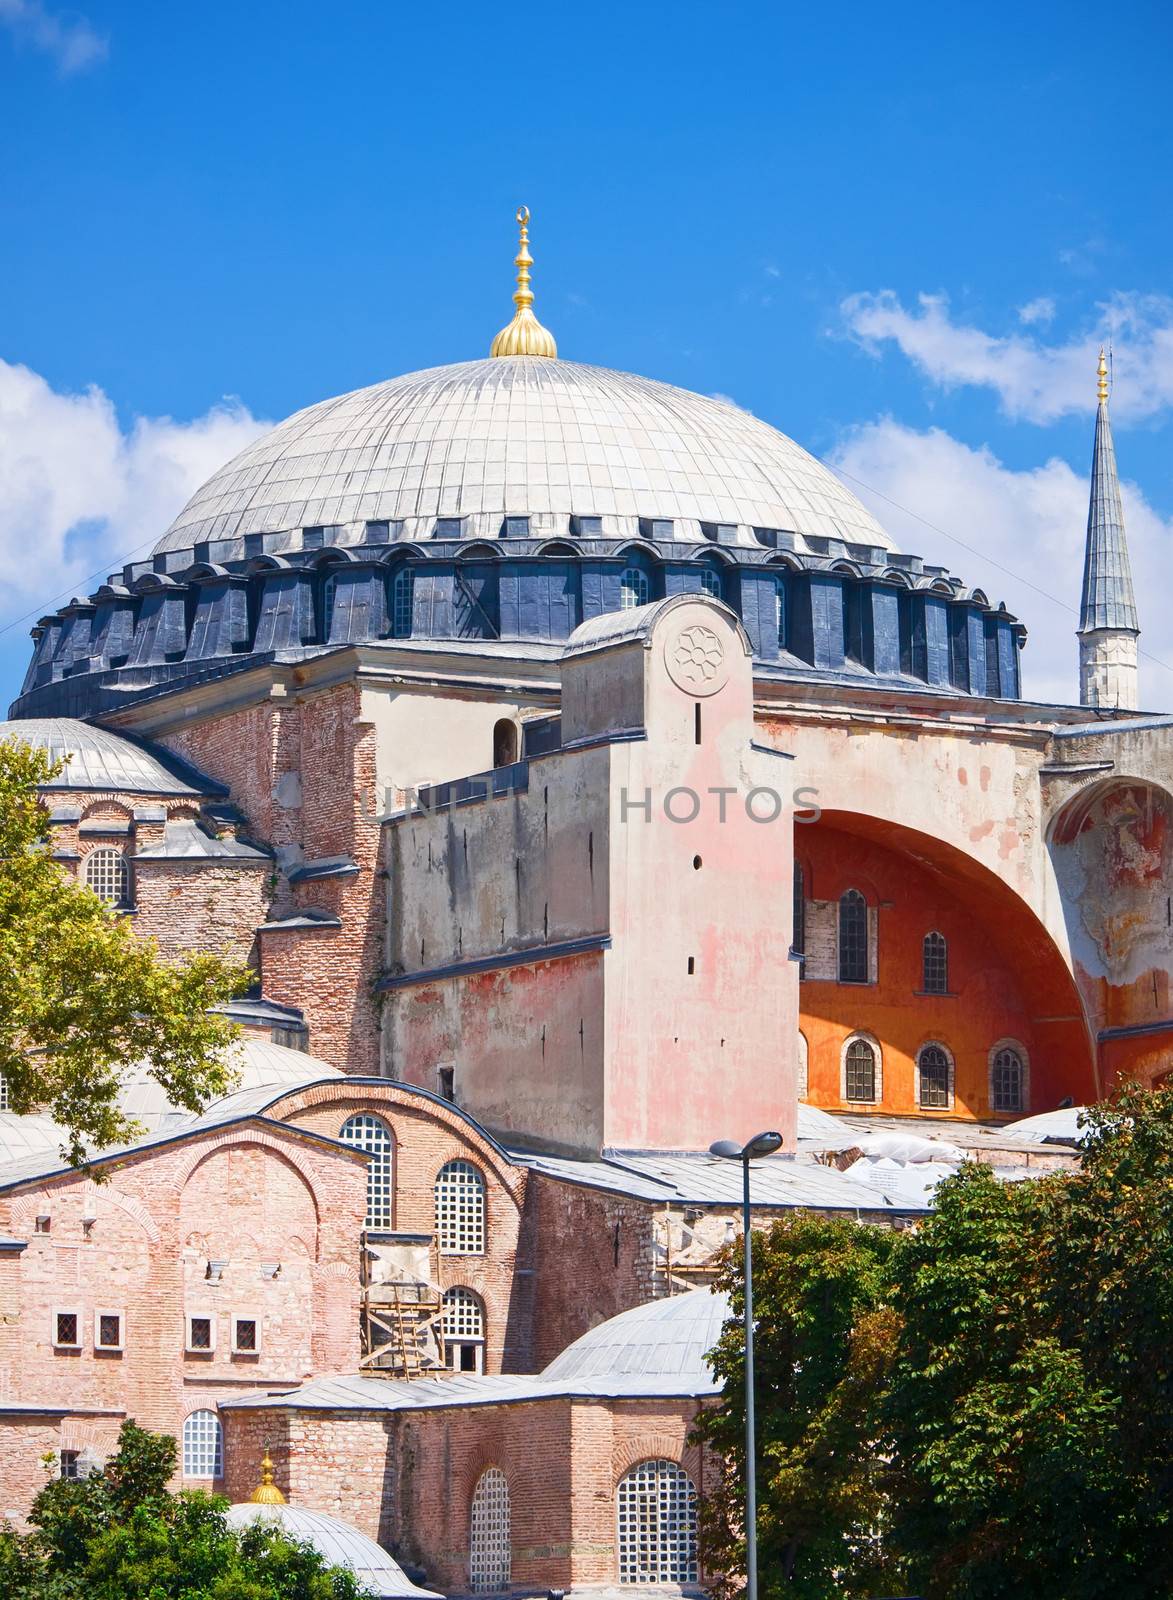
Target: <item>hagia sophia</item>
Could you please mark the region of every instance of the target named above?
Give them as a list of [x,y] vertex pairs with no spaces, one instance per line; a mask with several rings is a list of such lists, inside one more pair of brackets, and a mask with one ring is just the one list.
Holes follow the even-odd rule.
[[1153,1084],[1173,1071],[1173,719],[1137,707],[1138,629],[1101,355],[1086,529],[1071,529],[1072,574],[1082,553],[1078,706],[1030,701],[1027,628],[980,585],[900,550],[833,472],[776,429],[722,400],[564,359],[535,314],[526,209],[521,210],[514,314],[484,358],[409,374],[300,410],[225,465],[185,505],[150,554],[36,623],[28,675],[1,731],[64,760],[44,792],[54,856],[168,954],[211,948],[248,959],[256,986],[234,1005],[236,1088],[197,1115],[170,1105],[142,1062],[127,1071],[122,1100],[143,1134],[75,1172],[48,1117],[12,1113],[0,1082],[0,1516],[20,1523],[50,1468],[71,1477],[103,1461],[126,1417],[179,1440],[181,1485],[224,1492],[238,1521],[274,1516],[337,1551],[383,1595],[698,1590],[696,1502],[712,1469],[689,1432],[718,1389],[706,1361],[727,1309],[709,1287],[717,1254],[740,1233],[740,1172],[707,1152],[715,1139],[777,1128],[784,1147],[752,1170],[755,1218],[805,1209],[903,1229],[931,1208],[933,1183],[967,1156],[1016,1178],[1077,1160],[1054,1121],[1130,1075]]

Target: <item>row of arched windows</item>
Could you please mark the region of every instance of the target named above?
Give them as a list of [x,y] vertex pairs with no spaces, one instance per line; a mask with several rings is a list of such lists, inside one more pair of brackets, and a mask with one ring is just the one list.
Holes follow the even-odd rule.
[[[486,1193],[483,1175],[475,1165],[461,1158],[444,1163],[434,1181],[435,1231],[439,1253],[450,1255],[484,1254],[486,1247]],[[395,1161],[394,1135],[386,1122],[371,1113],[358,1113],[348,1118],[339,1132],[341,1142],[368,1153],[366,1229],[385,1230],[394,1227]]]
[[[842,1054],[841,1099],[848,1103],[872,1105],[883,1101],[883,1061],[877,1041],[867,1035],[856,1034],[847,1040]],[[1027,1111],[1028,1079],[1025,1050],[1014,1042],[1002,1041],[989,1054],[989,1104],[994,1113],[1017,1113]],[[916,1055],[916,1099],[919,1107],[926,1110],[950,1109],[954,1100],[954,1065],[951,1053],[943,1043],[934,1041],[923,1045]]]
[[[618,1579],[621,1584],[664,1585],[695,1584],[698,1580],[696,1490],[688,1473],[677,1463],[661,1457],[638,1462],[620,1478],[616,1488],[616,1539]],[[488,1467],[478,1479],[472,1498],[470,1514],[469,1577],[473,1593],[499,1592],[511,1584],[511,1511],[508,1479],[499,1467]]]

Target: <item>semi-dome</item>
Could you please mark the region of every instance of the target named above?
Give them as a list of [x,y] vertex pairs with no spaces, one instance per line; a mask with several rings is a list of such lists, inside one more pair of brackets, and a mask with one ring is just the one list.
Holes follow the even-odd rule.
[[298,1506],[247,1502],[229,1506],[225,1516],[231,1529],[241,1530],[256,1523],[276,1528],[289,1540],[311,1546],[331,1565],[350,1569],[367,1592],[381,1600],[440,1600],[440,1596],[413,1583],[389,1554],[353,1525],[327,1514]]
[[460,519],[459,537],[497,538],[506,516],[528,517],[531,535],[566,535],[580,519],[602,518],[598,531],[611,538],[639,532],[641,520],[671,523],[668,539],[700,540],[703,525],[738,528],[745,543],[759,527],[891,550],[890,541],[873,517],[830,471],[786,435],[727,402],[622,372],[531,355],[466,362],[408,374],[300,410],[236,456],[198,490],[154,549],[156,554],[193,548],[196,544],[308,527],[361,528],[370,522],[390,522],[401,540],[454,534],[447,519]]
[[47,790],[112,791],[142,795],[195,796],[223,793],[222,786],[210,783],[167,752],[150,750],[135,741],[110,730],[72,718],[31,718],[13,721],[0,721],[0,740],[16,740],[47,753],[53,761],[63,763],[62,771],[43,787]]
[[[211,1102],[199,1116],[204,1120],[214,1116],[218,1107],[226,1108],[239,1095],[258,1089],[272,1089],[274,1094],[327,1078],[344,1076],[338,1069],[303,1052],[244,1034],[230,1046],[229,1065],[240,1076],[231,1093],[219,1101]],[[194,1114],[169,1102],[163,1086],[150,1075],[147,1063],[137,1063],[124,1077],[119,1095],[120,1110],[140,1123],[150,1133],[162,1132],[193,1120]]]
[[684,1385],[690,1393],[716,1392],[718,1385],[707,1360],[731,1311],[727,1296],[704,1288],[639,1305],[596,1326],[571,1344],[543,1370],[542,1378],[563,1382],[624,1377],[671,1380],[674,1390]]

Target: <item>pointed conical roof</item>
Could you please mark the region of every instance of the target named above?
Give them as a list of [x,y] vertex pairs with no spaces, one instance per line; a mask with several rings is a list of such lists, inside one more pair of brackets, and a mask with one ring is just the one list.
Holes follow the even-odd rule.
[[1083,633],[1103,629],[1140,631],[1129,561],[1113,440],[1107,402],[1106,366],[1101,350],[1099,394],[1095,433],[1079,631]]

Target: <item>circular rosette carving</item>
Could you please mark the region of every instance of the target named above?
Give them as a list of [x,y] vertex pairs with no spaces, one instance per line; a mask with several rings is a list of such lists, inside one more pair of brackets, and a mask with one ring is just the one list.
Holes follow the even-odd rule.
[[665,663],[670,677],[677,686],[689,694],[702,697],[714,694],[724,686],[729,674],[726,647],[717,633],[703,623],[692,623],[682,628],[667,640],[665,646]]

